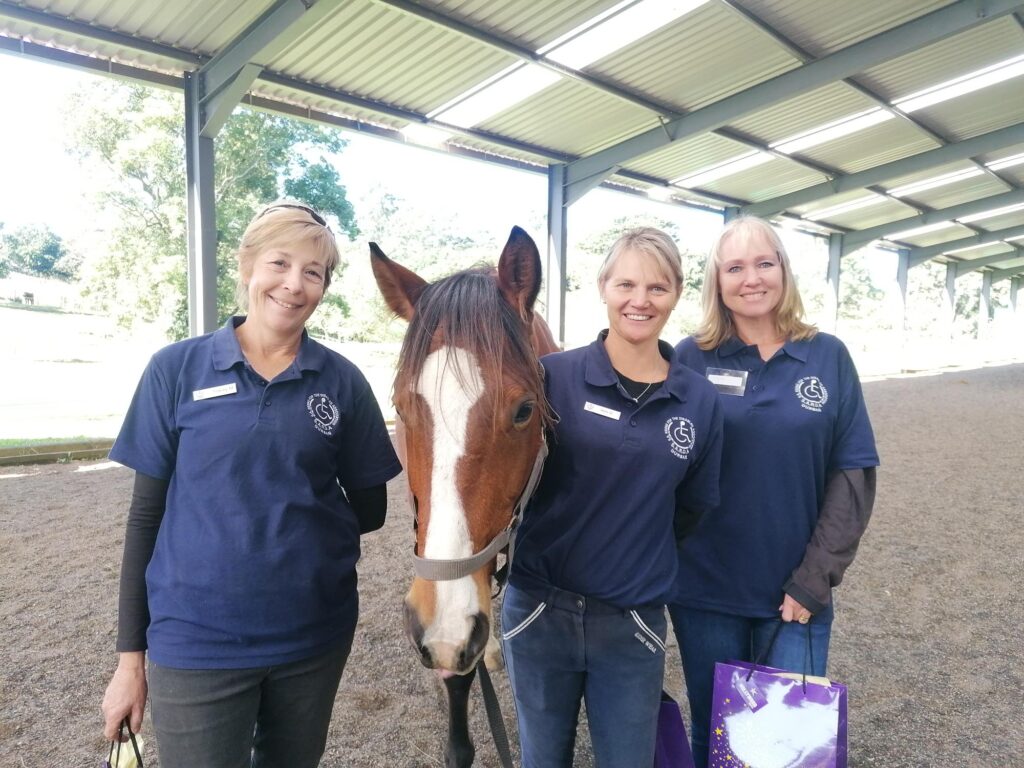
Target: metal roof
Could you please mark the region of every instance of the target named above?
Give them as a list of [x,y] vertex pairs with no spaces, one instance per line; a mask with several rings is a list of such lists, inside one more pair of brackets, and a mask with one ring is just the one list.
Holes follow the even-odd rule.
[[[947,257],[941,246],[1024,227],[1024,161],[994,169],[987,166],[1024,154],[1024,1],[988,0],[708,0],[579,69],[560,63],[550,47],[602,20],[613,26],[640,0],[0,0],[0,50],[178,87],[185,75],[213,62],[226,65],[240,48],[255,53],[232,66],[259,65],[242,102],[410,142],[401,129],[420,123],[447,131],[446,150],[541,170],[563,164],[569,202],[599,182],[641,192],[651,189],[680,203],[788,217],[811,231],[841,235],[848,250],[912,228],[967,217],[968,221],[909,236],[889,246],[910,250],[911,263],[1007,257],[984,266],[1000,277],[1014,276],[1024,251],[1024,238],[1000,241]],[[515,67],[539,67],[552,83],[467,127],[445,122],[444,108]],[[907,101],[910,96],[1007,62],[1016,67],[965,93],[933,101]],[[805,134],[859,115],[862,128],[806,140]],[[747,167],[728,166],[688,189],[684,178],[745,157]],[[963,171],[964,177],[901,194],[900,187]],[[995,217],[972,218],[1003,207]]]

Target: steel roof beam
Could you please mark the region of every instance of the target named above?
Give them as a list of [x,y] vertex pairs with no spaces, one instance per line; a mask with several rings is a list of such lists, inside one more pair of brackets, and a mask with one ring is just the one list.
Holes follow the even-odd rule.
[[[883,110],[910,125],[934,140],[941,146],[949,145],[951,139],[937,132],[925,123],[896,106],[889,103],[886,99],[863,84],[855,77],[844,78],[841,82],[871,100]],[[780,32],[751,11],[730,0],[719,0],[771,38],[804,64],[810,63],[815,57]],[[1014,182],[987,166],[976,157],[969,157],[970,162],[985,173],[1011,189],[1017,186]],[[906,204],[906,201],[893,196],[886,190],[869,186],[870,191]],[[844,175],[837,170],[826,175],[832,180]],[[918,212],[923,212],[923,208],[918,205]],[[772,211],[769,215],[779,211]]]
[[111,43],[134,50],[145,52],[194,65],[202,64],[207,58],[185,50],[143,39],[101,27],[96,26],[48,13],[18,6],[4,0],[0,0],[0,16],[30,23],[39,26],[71,33],[93,39]]
[[999,208],[1024,202],[1024,189],[1016,189],[1011,191],[961,204],[943,209],[939,209],[862,230],[855,230],[847,234],[844,240],[845,253],[849,253],[873,241],[901,231],[981,213]]
[[201,135],[215,137],[242,97],[251,87],[263,69],[265,63],[272,60],[337,6],[339,0],[278,0],[234,40],[198,70],[199,106]]
[[1018,123],[992,132],[949,144],[859,172],[837,176],[831,180],[784,195],[747,205],[743,210],[744,214],[767,217],[779,212],[825,197],[861,188],[909,174],[924,171],[945,163],[961,160],[1024,142],[1024,123]]
[[837,52],[777,76],[757,85],[651,129],[572,163],[568,166],[567,183],[572,183],[595,176],[607,177],[628,161],[699,133],[716,129],[735,119],[898,57],[904,54],[1011,13],[1024,5],[1018,0],[959,0],[952,4],[847,47]]
[[984,245],[1024,236],[1024,225],[995,231],[982,232],[975,236],[924,247],[912,248],[910,252],[911,266],[915,266],[937,256],[947,254],[957,249]]
[[1012,278],[1018,275],[1024,274],[1024,263],[1013,267],[991,272],[991,282],[994,283],[1008,278]]
[[1000,253],[977,259],[960,261],[956,262],[956,274],[957,278],[976,270],[989,266],[1012,260],[1018,258],[1021,253],[1021,248],[1012,245],[1010,248]]

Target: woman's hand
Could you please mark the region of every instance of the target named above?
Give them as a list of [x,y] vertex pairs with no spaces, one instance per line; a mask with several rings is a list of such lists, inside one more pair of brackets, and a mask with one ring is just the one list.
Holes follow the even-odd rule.
[[117,739],[121,723],[127,716],[133,732],[138,733],[142,725],[148,689],[145,670],[145,651],[119,653],[118,665],[104,695],[101,707],[104,718],[104,736],[109,742]]
[[785,594],[783,603],[779,608],[782,620],[786,622],[790,622],[795,620],[802,624],[806,624],[810,619],[812,615],[810,611],[788,594]]

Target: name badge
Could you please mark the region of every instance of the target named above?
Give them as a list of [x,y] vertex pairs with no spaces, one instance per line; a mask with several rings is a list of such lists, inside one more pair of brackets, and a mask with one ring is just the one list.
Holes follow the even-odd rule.
[[584,411],[592,412],[610,419],[617,420],[621,417],[621,412],[602,406],[587,401],[584,406]]
[[705,370],[707,378],[722,395],[744,396],[749,371],[714,368],[709,367]]
[[236,393],[237,389],[236,383],[232,383],[206,388],[193,391],[193,395],[194,401],[199,401],[223,396]]

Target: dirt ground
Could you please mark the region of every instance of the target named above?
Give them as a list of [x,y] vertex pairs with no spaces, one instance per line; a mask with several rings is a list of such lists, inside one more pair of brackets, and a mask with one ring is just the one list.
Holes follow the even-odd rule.
[[[866,383],[865,388],[882,458],[876,512],[857,559],[837,593],[837,615],[830,664],[830,675],[850,686],[850,766],[1018,766],[1024,751],[1024,662],[1020,581],[1024,571],[1022,526],[1024,453],[1024,364]],[[131,477],[128,470],[102,462],[0,469],[0,767],[96,768],[105,749],[100,732],[99,701],[114,664],[117,579]],[[419,768],[442,765],[445,713],[442,689],[418,662],[401,631],[400,603],[410,572],[411,519],[399,478],[391,487],[392,510],[384,530],[366,537],[360,575],[363,609],[355,644],[338,697],[323,766]],[[478,694],[474,694],[471,728],[478,747],[477,766],[497,766]],[[673,648],[668,667],[668,690],[683,697],[678,659]],[[515,729],[506,677],[495,678],[510,732]],[[585,729],[579,740],[577,766],[592,766]],[[159,766],[151,742],[146,765]]]

